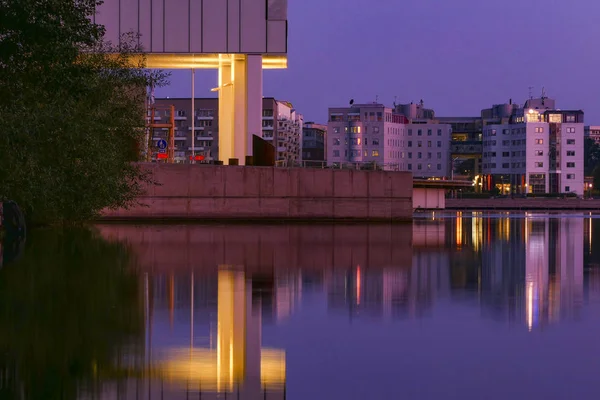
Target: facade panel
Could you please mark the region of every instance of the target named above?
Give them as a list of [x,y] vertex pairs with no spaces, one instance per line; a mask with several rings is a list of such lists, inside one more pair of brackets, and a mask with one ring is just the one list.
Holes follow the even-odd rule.
[[203,0],[202,21],[202,27],[203,53],[227,53],[227,1],[219,0]]
[[228,31],[227,36],[227,41],[228,53],[240,53],[240,0],[227,0],[227,8],[228,22],[227,27]]
[[240,24],[241,34],[241,39],[240,48],[243,53],[267,53],[266,24],[266,4],[264,0],[240,0],[241,12],[241,20]]
[[190,0],[169,0],[168,5],[165,9],[165,51],[171,53],[181,53],[190,51],[189,40],[189,36],[190,32],[189,28],[190,22],[189,20],[190,16],[189,10],[190,4]]
[[152,0],[151,7],[151,27],[152,31],[151,36],[151,44],[149,48],[148,46],[148,51],[153,53],[160,52],[164,52],[164,18],[165,0]]
[[267,53],[285,53],[287,44],[287,21],[267,21]]
[[119,39],[119,33],[120,29],[119,24],[119,3],[114,1],[98,8],[96,13],[95,20],[96,23],[104,25],[106,29],[105,36],[105,40],[109,41],[113,43],[118,43]]
[[150,51],[151,47],[152,24],[151,23],[151,6],[152,0],[139,0],[139,23],[140,43],[144,51]]
[[287,21],[287,0],[267,0],[267,19],[271,21]]
[[202,17],[202,1],[191,1],[190,6],[190,19],[191,23],[190,30],[190,52],[195,53],[202,53],[202,23],[201,25]]
[[128,33],[136,33],[140,31],[139,24],[139,19],[138,0],[120,0],[119,4],[120,6],[120,17],[119,21],[121,34]]

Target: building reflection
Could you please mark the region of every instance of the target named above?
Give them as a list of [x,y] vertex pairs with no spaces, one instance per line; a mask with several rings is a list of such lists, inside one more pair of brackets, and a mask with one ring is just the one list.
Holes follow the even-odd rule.
[[[144,399],[234,396],[240,399],[286,398],[286,361],[284,349],[268,348],[262,342],[262,327],[266,324],[283,322],[294,314],[301,302],[303,293],[324,290],[331,278],[357,264],[365,271],[389,271],[410,268],[412,227],[408,225],[363,227],[353,226],[323,226],[318,230],[308,226],[265,226],[261,227],[185,226],[171,227],[110,225],[97,227],[105,237],[125,242],[137,256],[138,268],[145,278],[143,283],[146,296],[146,350],[132,354],[132,368],[123,374],[128,377],[106,388],[104,398]],[[362,272],[358,271],[358,293],[377,294],[381,289],[360,289]]]
[[305,297],[316,293],[324,299],[329,313],[354,318],[397,319],[426,318],[441,304],[460,302],[479,309],[481,316],[534,331],[558,322],[580,318],[585,301],[600,300],[600,255],[594,252],[594,228],[599,221],[592,219],[551,217],[547,215],[464,213],[436,214],[415,220],[412,225],[376,226],[127,226],[111,225],[98,227],[105,237],[127,242],[136,254],[147,295],[146,302],[147,334],[144,355],[134,363],[142,372],[113,389],[114,398],[179,398],[174,396],[234,394],[240,398],[280,398],[285,396],[287,360],[284,349],[269,348],[262,340],[263,325],[284,323],[298,311]]

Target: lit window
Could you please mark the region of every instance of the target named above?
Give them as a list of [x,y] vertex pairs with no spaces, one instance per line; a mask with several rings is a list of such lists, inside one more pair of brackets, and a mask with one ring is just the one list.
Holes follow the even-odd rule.
[[379,154],[378,150],[373,150],[372,152],[372,156],[374,157],[378,157],[379,155]]
[[543,139],[536,139],[535,141],[535,145],[536,144],[540,145],[543,144]]

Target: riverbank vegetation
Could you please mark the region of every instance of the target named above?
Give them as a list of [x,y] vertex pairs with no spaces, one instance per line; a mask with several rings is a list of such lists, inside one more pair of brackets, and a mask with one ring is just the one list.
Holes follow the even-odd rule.
[[167,80],[164,72],[144,70],[144,57],[136,35],[124,35],[120,44],[112,44],[104,41],[104,27],[93,23],[88,16],[93,14],[98,3],[94,0],[22,0],[18,1],[0,1],[0,163],[0,199],[13,199],[20,205],[29,220],[37,223],[78,222],[94,218],[105,208],[125,207],[132,204],[148,179],[133,162],[138,161],[144,136],[146,88],[152,84],[160,86]]

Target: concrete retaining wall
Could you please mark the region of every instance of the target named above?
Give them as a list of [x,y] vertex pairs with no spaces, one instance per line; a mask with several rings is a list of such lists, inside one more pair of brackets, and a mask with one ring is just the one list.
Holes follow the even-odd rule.
[[366,171],[317,169],[290,169],[267,167],[216,166],[179,164],[143,164],[151,172],[153,180],[160,184],[146,187],[146,195],[138,199],[141,205],[125,210],[106,210],[102,215],[107,219],[184,219],[307,220],[348,220],[379,221],[410,220],[412,216],[412,174],[405,172]]

